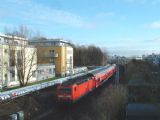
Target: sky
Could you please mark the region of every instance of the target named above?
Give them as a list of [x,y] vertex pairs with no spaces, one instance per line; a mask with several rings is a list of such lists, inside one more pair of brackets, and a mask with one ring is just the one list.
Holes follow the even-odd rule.
[[112,55],[131,56],[136,55],[156,53],[160,53],[160,0],[2,0],[0,6],[0,32],[3,33],[5,27],[9,28],[13,28],[22,25],[26,25],[30,29],[36,31],[40,31],[40,33],[49,38],[63,38],[71,41],[76,44],[83,45],[90,45],[90,44],[99,46],[108,51]]

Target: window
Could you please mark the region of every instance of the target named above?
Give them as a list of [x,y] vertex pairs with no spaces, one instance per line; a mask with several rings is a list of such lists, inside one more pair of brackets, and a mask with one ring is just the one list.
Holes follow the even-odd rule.
[[71,63],[70,59],[71,58],[67,59],[67,64],[70,64]]
[[52,69],[50,68],[49,70],[49,74],[52,74]]
[[60,45],[60,42],[56,42],[55,45],[58,46]]
[[41,70],[41,74],[45,74],[45,70]]
[[51,46],[51,43],[49,42],[47,43],[42,43],[45,44],[47,46]]
[[41,70],[38,70],[38,73],[41,74]]
[[4,52],[7,53],[7,49],[5,49]]
[[19,59],[21,55],[21,51],[19,50],[17,50],[17,56]]
[[4,65],[7,66],[9,64],[6,62],[4,62]]
[[10,62],[9,60],[10,66],[15,66],[15,50],[10,50],[9,54],[10,56]]
[[54,46],[55,44],[55,42],[53,42],[50,44]]
[[71,93],[71,89],[69,88],[61,88],[60,91],[60,93],[65,94],[70,94]]
[[49,51],[50,57],[54,57],[54,50],[51,50]]
[[10,59],[10,66],[15,66],[15,60],[14,59]]
[[9,40],[4,40],[5,43],[9,42],[7,41]]
[[50,63],[54,63],[54,59],[52,58],[50,58]]
[[14,45],[18,45],[18,41],[14,41]]
[[68,54],[72,54],[72,50],[68,50],[67,52]]
[[5,79],[7,79],[7,74],[5,74]]
[[11,76],[12,78],[15,77],[15,71],[10,71]]
[[36,71],[32,71],[32,77],[36,77]]

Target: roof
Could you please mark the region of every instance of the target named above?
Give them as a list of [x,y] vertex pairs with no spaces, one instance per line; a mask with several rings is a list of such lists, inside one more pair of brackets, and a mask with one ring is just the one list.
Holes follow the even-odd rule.
[[31,40],[28,42],[36,42],[34,43],[41,42],[45,42],[43,43],[48,42],[57,42],[70,43],[68,41],[60,38],[56,38],[54,39],[48,39],[36,40]]
[[98,73],[102,73],[107,71],[106,70],[111,66],[107,66],[100,68],[100,69],[93,72],[91,73],[94,75]]
[[[44,45],[45,44],[51,43],[51,44],[53,43],[56,44],[56,43],[64,43],[65,46],[67,46],[67,47],[73,47],[73,44],[66,40],[60,38],[55,38],[55,39],[46,39],[44,38],[44,39],[40,39],[40,40],[29,40],[29,44],[37,44],[38,45],[40,43],[40,44],[43,44],[43,46],[48,46],[48,45]],[[49,46],[57,46],[57,45],[49,45]],[[60,46],[58,45],[58,46]]]
[[95,75],[92,74],[90,73],[83,76],[81,76],[74,78],[70,79],[62,84],[62,85],[66,86],[76,84],[80,84],[88,80]]
[[139,104],[133,103],[135,104],[128,104],[126,108],[126,114],[127,120],[159,120],[160,118],[160,104],[143,104],[137,103]]
[[62,85],[67,86],[67,85],[80,84],[90,79],[90,78],[95,76],[95,74],[103,72],[108,69],[109,66],[105,67],[103,67],[99,69],[94,71],[94,72],[89,73],[83,76],[81,76],[74,78],[70,79],[62,84]]
[[19,40],[28,40],[26,38],[15,36],[3,34],[0,33],[0,37],[3,37],[13,39],[13,38]]

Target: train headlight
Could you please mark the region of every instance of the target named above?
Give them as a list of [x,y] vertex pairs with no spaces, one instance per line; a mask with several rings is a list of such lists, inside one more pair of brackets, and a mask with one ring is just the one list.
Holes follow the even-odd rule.
[[65,97],[62,95],[58,95],[59,98]]
[[71,98],[71,96],[69,95],[67,95],[66,98]]

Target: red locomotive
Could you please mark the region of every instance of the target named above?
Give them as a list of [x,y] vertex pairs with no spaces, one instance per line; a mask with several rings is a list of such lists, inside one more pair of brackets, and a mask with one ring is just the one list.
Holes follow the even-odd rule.
[[94,72],[86,74],[86,75],[70,79],[67,81],[58,86],[57,91],[57,96],[59,101],[70,102],[74,102],[76,101],[88,93],[102,84],[106,81],[115,73],[116,69],[116,65],[110,65],[112,66],[107,66],[100,69]]

